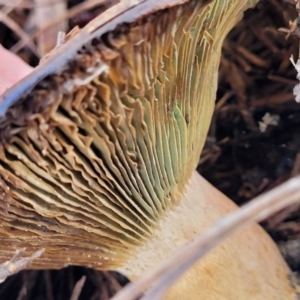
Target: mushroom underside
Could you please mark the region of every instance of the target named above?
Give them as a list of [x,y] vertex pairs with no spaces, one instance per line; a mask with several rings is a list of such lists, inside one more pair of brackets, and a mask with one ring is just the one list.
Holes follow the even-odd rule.
[[[83,265],[101,269],[126,269],[126,263],[135,257],[152,238],[159,226],[159,220],[164,220],[174,213],[190,190],[191,184],[187,185],[197,165],[213,112],[221,47],[224,37],[240,17],[242,12],[257,1],[200,1],[192,0],[185,4],[168,8],[137,19],[132,23],[119,24],[115,29],[89,41],[78,52],[57,74],[53,74],[40,81],[34,89],[12,106],[0,120],[0,191],[2,196],[0,203],[0,259],[4,261],[10,258],[13,250],[26,247],[28,254],[45,247],[45,254],[33,262],[33,268],[59,268],[71,264]],[[281,272],[275,281],[288,270],[281,260]],[[188,241],[180,236],[180,244]],[[278,254],[270,241],[276,258]],[[285,286],[288,279],[282,281]]]
[[235,1],[214,1],[209,4],[199,1],[191,1],[183,5],[171,7],[137,19],[133,23],[123,24],[84,45],[73,60],[69,61],[59,74],[52,74],[44,79],[29,93],[12,106],[0,120],[0,134],[1,140],[0,159],[1,191],[2,197],[0,214],[1,222],[0,232],[1,236],[0,255],[3,260],[8,259],[13,249],[26,247],[28,253],[46,247],[46,252],[41,259],[36,260],[32,266],[57,268],[70,264],[81,264],[102,269],[113,269],[125,261],[134,248],[142,244],[151,236],[157,221],[172,207],[177,204],[186,184],[197,164],[213,111],[220,51],[223,39],[239,17],[245,5]]

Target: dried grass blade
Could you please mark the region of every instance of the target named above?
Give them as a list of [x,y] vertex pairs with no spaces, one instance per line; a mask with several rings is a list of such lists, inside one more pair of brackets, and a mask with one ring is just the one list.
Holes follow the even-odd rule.
[[[69,9],[64,15],[56,16],[52,19],[51,23],[48,24],[43,27],[40,26],[36,31],[30,34],[29,35],[29,40],[33,40],[40,35],[54,26],[58,25],[62,22],[68,22],[68,20],[74,17],[84,11],[86,11],[101,5],[107,5],[109,9],[109,6],[114,4],[112,1],[108,0],[88,0],[90,1],[80,3],[77,5]],[[15,53],[21,50],[28,42],[28,40],[20,39],[11,49],[11,51]]]
[[78,281],[76,283],[72,294],[70,300],[78,300],[81,293],[83,287],[86,280],[86,276],[82,276],[82,278]]
[[20,249],[22,250],[17,251],[15,255],[8,261],[0,265],[0,283],[6,280],[6,278],[12,275],[17,273],[22,270],[27,268],[31,263],[33,260],[41,256],[45,251],[45,249],[42,249],[37,251],[30,256],[29,257],[21,258],[20,257],[23,253],[25,249]]
[[13,20],[7,15],[10,11],[11,9],[8,7],[6,7],[2,10],[0,10],[0,22],[2,22],[4,24],[19,36],[22,40],[26,40],[28,42],[28,46],[32,51],[35,55],[39,56],[38,50],[37,49],[33,42],[29,40],[28,34]]

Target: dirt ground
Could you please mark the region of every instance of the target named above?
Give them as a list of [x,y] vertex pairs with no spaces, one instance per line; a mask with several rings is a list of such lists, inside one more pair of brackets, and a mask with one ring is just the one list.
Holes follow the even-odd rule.
[[[294,21],[297,16],[294,0],[262,0],[253,10],[247,11],[244,18],[231,32],[224,43],[219,76],[219,85],[215,112],[205,148],[199,161],[198,171],[219,189],[240,205],[263,192],[267,191],[299,173],[300,169],[300,105],[294,99],[293,88],[298,82],[295,69],[290,60],[292,54],[297,61],[299,50],[299,42],[298,29],[291,35],[278,28],[289,28],[289,21]],[[79,299],[108,299],[128,282],[124,277],[113,272],[99,272],[89,269],[77,267],[71,267],[60,271],[24,271],[11,277],[0,285],[0,299],[11,300],[50,300],[69,299],[75,284],[84,274],[87,278]],[[0,43],[15,52],[31,65],[35,67],[42,55],[54,46],[56,35],[49,30],[43,31],[44,24],[38,23],[34,17],[35,10],[46,1],[35,1],[26,0],[0,6]],[[295,274],[300,271],[300,258],[298,254],[300,249],[300,206],[296,205],[283,211],[267,220],[262,224],[275,240]],[[77,25],[81,27],[116,1],[91,1],[71,0],[60,2],[58,27],[68,30]],[[0,0],[0,4],[8,2]]]

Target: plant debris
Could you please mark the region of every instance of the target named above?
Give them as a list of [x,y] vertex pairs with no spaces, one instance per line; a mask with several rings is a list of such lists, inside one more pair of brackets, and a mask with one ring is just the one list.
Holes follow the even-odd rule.
[[17,251],[15,255],[8,261],[4,263],[0,264],[0,283],[4,282],[7,278],[7,277],[17,273],[22,270],[28,268],[33,260],[39,257],[44,253],[45,249],[42,249],[32,254],[31,256],[23,258],[19,258],[23,255],[24,249],[21,250]]
[[268,112],[262,117],[262,121],[259,122],[259,128],[261,132],[265,132],[267,129],[269,125],[277,126],[279,122],[280,118],[278,115],[272,115]]

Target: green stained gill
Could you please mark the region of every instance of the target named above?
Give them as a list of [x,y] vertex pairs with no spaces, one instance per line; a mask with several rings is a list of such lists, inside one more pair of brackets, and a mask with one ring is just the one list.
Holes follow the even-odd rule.
[[[60,267],[64,264],[74,263],[87,265],[102,269],[116,268],[133,250],[150,236],[158,220],[180,200],[180,196],[198,162],[213,112],[218,70],[222,41],[246,7],[246,1],[235,0],[213,1],[203,7],[202,1],[193,0],[181,6],[175,6],[138,19],[133,24],[120,24],[115,30],[93,40],[82,48],[77,55],[60,74],[53,74],[39,83],[23,101],[22,105],[15,104],[0,125],[2,145],[0,150],[0,191],[2,195],[0,206],[0,234],[5,250],[0,244],[0,257],[10,256],[12,249],[25,246],[30,252],[45,246],[46,252],[42,258],[36,261],[36,267]],[[256,1],[248,1],[249,6]]]

